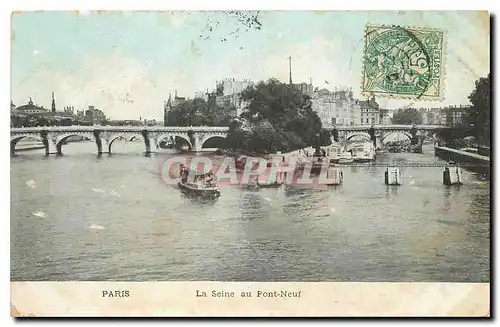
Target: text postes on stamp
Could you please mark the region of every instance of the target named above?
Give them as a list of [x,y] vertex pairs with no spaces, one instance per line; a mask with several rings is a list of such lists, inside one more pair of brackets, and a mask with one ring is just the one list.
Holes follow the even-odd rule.
[[362,93],[389,97],[428,100],[441,100],[444,95],[443,84],[444,74],[444,31],[440,29],[377,25],[366,25],[362,86]]

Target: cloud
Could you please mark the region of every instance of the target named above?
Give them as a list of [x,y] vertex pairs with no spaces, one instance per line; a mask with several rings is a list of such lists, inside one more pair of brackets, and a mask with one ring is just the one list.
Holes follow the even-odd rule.
[[[124,57],[116,53],[108,55],[87,55],[78,69],[70,71],[58,70],[46,65],[42,65],[25,80],[20,87],[13,90],[13,99],[18,106],[27,102],[26,96],[31,96],[34,102],[49,108],[51,92],[55,92],[58,111],[65,106],[71,105],[78,109],[86,108],[90,105],[94,105],[98,108],[103,109],[107,116],[118,119],[137,119],[141,116],[151,118],[162,117],[163,101],[167,99],[170,86],[174,81],[170,76],[162,76],[153,72],[154,67],[149,68],[147,63]],[[22,89],[21,93],[15,92]]]
[[161,26],[169,28],[179,28],[184,26],[190,14],[188,11],[168,11],[166,12],[161,12],[157,13],[158,17],[158,21]]
[[342,61],[346,61],[339,55],[338,46],[339,39],[328,40],[325,36],[318,34],[306,42],[300,43],[281,43],[277,40],[275,44],[266,44],[262,51],[253,51],[245,53],[238,57],[228,59],[220,62],[213,69],[219,74],[224,73],[227,77],[244,78],[251,78],[254,80],[266,80],[274,76],[283,82],[288,82],[289,78],[289,64],[288,57],[292,56],[292,78],[294,83],[309,82],[309,78],[313,78],[313,84],[323,86],[325,80],[338,84],[347,83],[346,79],[341,77],[341,72],[346,68],[338,64]]
[[[51,92],[55,92],[58,110],[69,104],[80,110],[92,105],[102,110],[113,119],[137,119],[141,117],[162,119],[163,113],[163,103],[176,88],[181,96],[192,97],[197,90],[214,90],[216,81],[225,78],[265,80],[273,76],[286,83],[289,77],[288,56],[292,56],[292,76],[294,83],[308,82],[311,77],[314,86],[332,89],[336,86],[351,86],[355,96],[360,96],[361,73],[363,45],[338,36],[316,33],[308,37],[295,40],[277,37],[278,33],[260,35],[256,33],[248,36],[246,43],[241,39],[230,44],[223,44],[218,40],[204,42],[187,38],[181,43],[175,43],[176,47],[183,47],[175,57],[166,58],[161,62],[151,62],[126,56],[118,52],[89,53],[82,55],[78,67],[62,68],[40,48],[32,57],[38,67],[18,85],[13,85],[12,99],[16,105],[26,104],[31,96],[35,102],[47,108],[51,103]],[[449,43],[447,61],[446,100],[441,103],[420,102],[414,105],[421,106],[452,104],[463,104],[473,87],[476,76],[485,76],[489,66],[489,55],[483,49],[488,47],[489,36],[476,38],[470,45],[464,40]],[[164,12],[158,20],[167,28],[189,26],[189,12]],[[409,105],[411,101],[379,98],[380,105],[385,108],[397,108]]]

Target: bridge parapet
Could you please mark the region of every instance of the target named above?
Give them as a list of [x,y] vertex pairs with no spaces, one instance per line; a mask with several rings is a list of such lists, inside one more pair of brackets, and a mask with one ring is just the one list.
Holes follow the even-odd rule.
[[46,130],[50,132],[72,132],[76,131],[85,132],[90,132],[97,130],[117,132],[117,131],[124,132],[140,132],[144,130],[152,132],[186,132],[190,131],[197,132],[227,132],[230,127],[206,126],[195,126],[191,127],[175,126],[169,126],[165,127],[159,126],[40,126],[37,127],[11,128],[11,133],[37,133]]
[[95,142],[98,149],[98,153],[105,151],[111,153],[111,146],[114,140],[120,137],[128,139],[136,137],[143,139],[146,149],[146,154],[157,148],[161,140],[167,137],[180,137],[186,140],[191,148],[197,151],[201,150],[203,145],[209,138],[218,137],[225,138],[230,127],[220,126],[124,126],[38,126],[40,127],[11,128],[11,152],[15,151],[15,146],[18,141],[25,137],[33,137],[50,141],[54,146],[50,145],[46,145],[46,154],[54,153],[55,148],[58,154],[62,153],[62,147],[68,137],[75,135],[86,137]]
[[[411,130],[414,126],[418,130],[429,130],[448,129],[453,127],[442,125],[373,125],[374,130]],[[326,129],[331,130],[336,129],[340,131],[367,131],[373,126],[369,125],[355,125],[351,126],[342,126],[330,127]]]

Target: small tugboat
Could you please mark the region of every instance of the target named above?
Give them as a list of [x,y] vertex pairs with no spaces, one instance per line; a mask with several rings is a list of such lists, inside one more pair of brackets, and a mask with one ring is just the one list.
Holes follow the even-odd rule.
[[220,189],[216,182],[215,175],[210,171],[200,171],[196,172],[195,176],[193,181],[188,181],[189,173],[189,169],[181,165],[181,179],[178,184],[180,188],[183,193],[195,196],[209,198],[218,198],[220,195]]

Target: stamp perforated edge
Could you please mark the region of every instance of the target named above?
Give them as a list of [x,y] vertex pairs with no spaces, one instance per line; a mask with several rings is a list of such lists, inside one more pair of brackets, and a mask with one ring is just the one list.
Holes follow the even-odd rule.
[[[365,26],[363,35],[364,41],[362,57],[360,94],[366,97],[373,93],[378,97],[393,99],[401,99],[419,101],[436,102],[443,101],[446,97],[446,85],[447,57],[448,39],[447,30],[439,28],[427,26],[410,26],[394,24],[383,24],[367,23]],[[395,28],[395,27],[404,29],[415,30],[421,29],[438,31],[443,33],[442,47],[441,68],[442,66],[439,82],[440,91],[438,97],[423,96],[419,98],[417,96],[413,95],[394,93],[385,93],[369,92],[363,91],[365,80],[365,56],[367,48],[367,40],[366,36],[370,28]]]

